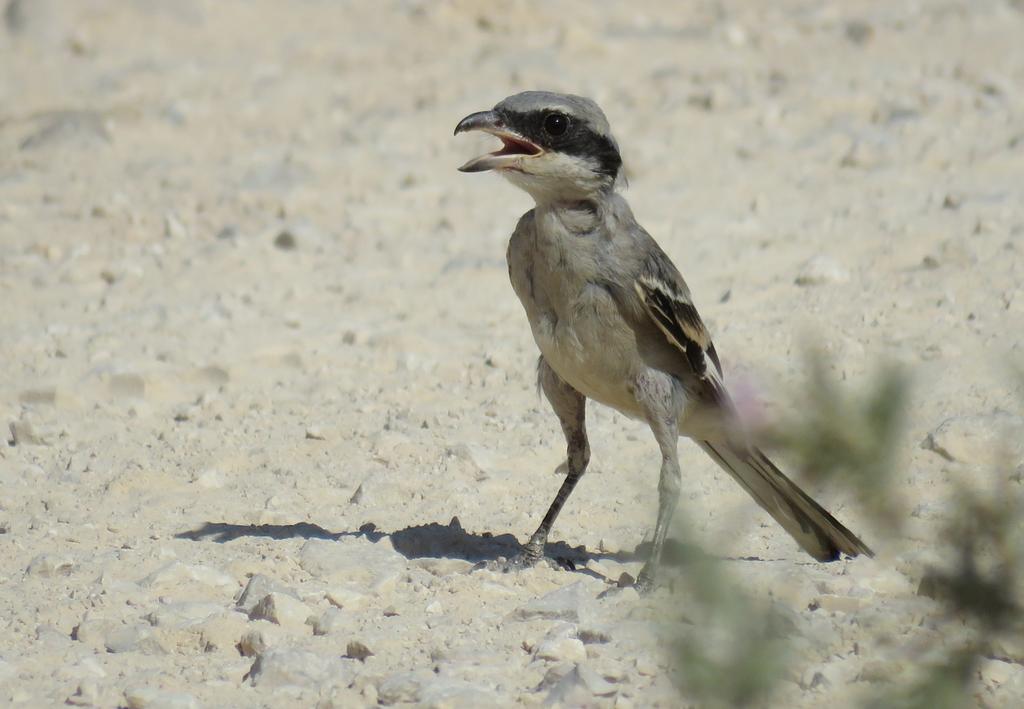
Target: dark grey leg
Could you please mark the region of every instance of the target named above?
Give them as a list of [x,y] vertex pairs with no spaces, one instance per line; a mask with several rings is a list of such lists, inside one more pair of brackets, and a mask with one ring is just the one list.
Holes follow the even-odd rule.
[[538,364],[538,378],[540,386],[560,421],[567,444],[567,475],[539,526],[523,550],[524,562],[536,562],[543,557],[548,534],[565,502],[584,473],[590,458],[590,450],[585,428],[585,397],[560,378],[541,357]]

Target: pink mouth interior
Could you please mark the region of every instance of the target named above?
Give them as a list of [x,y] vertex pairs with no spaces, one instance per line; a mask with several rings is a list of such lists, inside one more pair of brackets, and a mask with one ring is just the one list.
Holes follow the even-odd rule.
[[540,154],[540,148],[527,141],[521,140],[508,136],[498,136],[501,140],[503,144],[502,149],[491,154],[494,155],[511,155],[520,154],[532,156]]

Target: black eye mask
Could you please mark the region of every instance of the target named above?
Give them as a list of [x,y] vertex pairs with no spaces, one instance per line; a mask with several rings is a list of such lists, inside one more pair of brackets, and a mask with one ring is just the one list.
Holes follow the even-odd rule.
[[[546,150],[561,152],[566,154],[595,160],[598,166],[598,172],[614,180],[617,176],[622,164],[621,157],[613,141],[608,137],[594,131],[586,124],[568,115],[555,111],[533,111],[524,113],[498,108],[496,110],[507,125]],[[565,129],[560,135],[552,135],[549,129],[553,126],[548,123],[556,116],[563,116],[568,120]]]

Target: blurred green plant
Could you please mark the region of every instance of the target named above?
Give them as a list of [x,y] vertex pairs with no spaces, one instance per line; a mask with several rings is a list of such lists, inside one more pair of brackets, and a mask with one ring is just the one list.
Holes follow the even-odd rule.
[[[889,493],[903,429],[910,383],[901,368],[884,367],[859,397],[853,397],[840,390],[829,375],[829,364],[822,354],[813,351],[807,358],[808,381],[798,395],[798,415],[756,435],[770,447],[782,450],[789,460],[796,462],[800,471],[815,471],[811,479],[842,479],[853,488],[868,510],[891,528],[898,528],[905,514],[897,498]],[[703,707],[734,707],[765,706],[792,664],[787,637],[792,628],[776,608],[755,599],[715,559],[697,559],[688,563],[683,580],[689,611],[702,619],[697,632],[686,632],[675,642],[676,678],[682,695]]]
[[855,394],[845,393],[830,375],[830,362],[822,352],[811,349],[805,357],[807,379],[795,396],[795,414],[758,433],[768,446],[782,451],[804,479],[819,483],[838,484],[853,490],[864,508],[881,526],[896,533],[900,531],[907,516],[904,502],[895,485],[900,450],[906,426],[906,415],[912,381],[905,369],[893,363],[885,363]]
[[[948,649],[942,661],[930,664],[917,679],[895,687],[884,687],[865,706],[892,706],[904,709],[958,708],[975,704],[979,664],[984,658],[1004,659],[1019,662],[1021,658],[1003,658],[1004,642],[1024,636],[1024,615],[1022,609],[1024,582],[1024,490],[1011,458],[1003,455],[992,469],[972,471],[970,485],[962,481],[955,485],[949,499],[950,516],[940,526],[938,541],[949,549],[951,563],[925,570],[917,594],[930,597],[941,603],[948,622],[965,626],[966,642]],[[1024,383],[1024,367],[1010,365],[1011,375],[1018,383],[1017,392]]]
[[923,578],[919,593],[944,602],[954,611],[972,619],[987,636],[1005,629],[1007,622],[1021,617],[1022,571],[1024,567],[1024,546],[1021,542],[1024,507],[1019,483],[1011,482],[1009,475],[999,474],[993,491],[985,493],[960,484],[955,494],[957,502],[956,516],[945,525],[942,537],[955,553],[955,564],[950,568],[930,570]]
[[[1024,634],[1024,486],[1010,459],[990,472],[995,484],[986,486],[984,471],[975,471],[970,483],[956,484],[948,499],[949,514],[939,525],[935,540],[948,564],[924,570],[918,593],[942,604],[938,615],[958,627],[959,641],[950,641],[938,654],[920,655],[917,666],[869,692],[863,706],[905,709],[955,709],[976,704],[979,668],[985,658],[1007,659],[1002,649]],[[830,363],[820,352],[811,351],[807,358],[808,378],[796,397],[798,413],[763,433],[766,444],[797,465],[805,478],[845,487],[856,495],[864,510],[889,534],[903,534],[907,516],[899,472],[911,386],[909,374],[900,366],[886,365],[854,393],[845,392],[830,375]],[[689,612],[700,614],[712,631],[686,633],[675,645],[677,680],[683,696],[701,706],[724,707],[765,706],[790,665],[781,618],[776,610],[755,602],[715,561],[696,561],[685,572],[684,583],[692,598]],[[1024,366],[1013,370],[1020,385],[1024,385]]]
[[942,661],[928,666],[918,679],[898,686],[890,685],[884,686],[863,702],[864,709],[961,709],[972,705],[970,690],[974,680],[977,663],[977,654],[971,649],[950,652]]
[[677,639],[674,645],[677,672],[675,678],[683,695],[704,707],[745,707],[762,705],[769,700],[780,679],[784,677],[790,662],[790,652],[785,619],[774,609],[751,598],[733,578],[722,569],[720,560],[702,557],[689,563],[686,570],[687,608],[701,621]]
[[989,492],[960,484],[954,493],[955,513],[943,526],[939,539],[953,551],[953,564],[926,570],[917,593],[932,598],[943,604],[948,622],[965,624],[968,639],[962,647],[950,649],[943,661],[929,666],[919,679],[905,686],[881,692],[877,699],[903,709],[930,709],[934,707],[958,707],[971,705],[980,663],[985,657],[1019,662],[1019,658],[1003,658],[1003,641],[1024,634],[1021,600],[1024,589],[1024,490],[1005,470],[994,470],[995,484]]

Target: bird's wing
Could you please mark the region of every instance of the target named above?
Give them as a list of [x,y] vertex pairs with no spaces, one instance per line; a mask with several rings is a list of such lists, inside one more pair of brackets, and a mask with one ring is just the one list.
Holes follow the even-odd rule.
[[[711,384],[713,389],[721,389],[722,372],[719,360],[709,333],[693,303],[684,280],[667,256],[652,240],[652,249],[634,282],[634,287],[646,313],[664,336],[669,344],[684,356],[694,376]],[[708,360],[714,368],[709,369]]]

